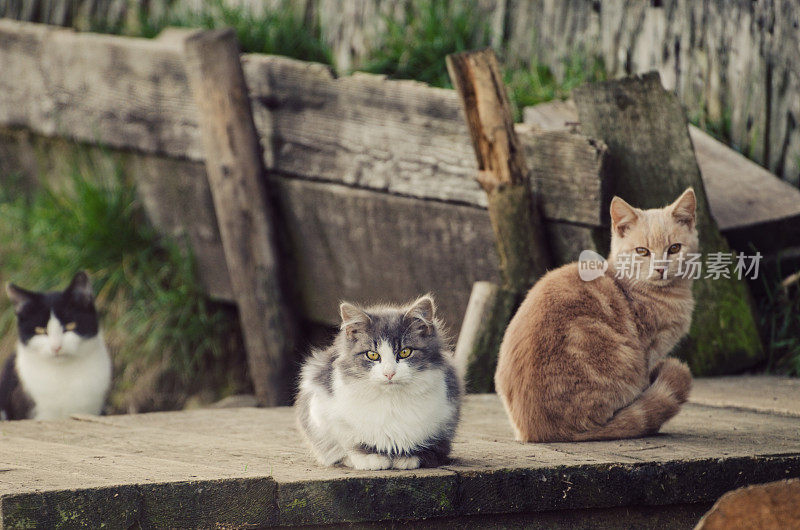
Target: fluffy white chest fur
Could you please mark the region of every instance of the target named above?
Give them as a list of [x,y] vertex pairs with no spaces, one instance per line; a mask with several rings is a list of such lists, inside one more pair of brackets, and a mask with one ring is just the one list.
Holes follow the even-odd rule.
[[55,357],[43,357],[27,350],[24,345],[18,344],[17,350],[16,367],[22,386],[35,403],[32,418],[39,420],[65,418],[78,413],[97,415],[101,413],[111,381],[111,360],[101,333],[82,344],[78,355]]
[[333,376],[333,396],[316,394],[312,400],[310,411],[311,421],[318,426],[328,425],[329,433],[335,437],[343,447],[353,447],[361,444],[388,452],[400,452],[418,449],[420,444],[428,440],[441,430],[442,424],[452,419],[456,406],[448,400],[444,372],[439,370],[429,370],[419,376],[412,385],[376,385],[368,382],[344,384],[336,371]]

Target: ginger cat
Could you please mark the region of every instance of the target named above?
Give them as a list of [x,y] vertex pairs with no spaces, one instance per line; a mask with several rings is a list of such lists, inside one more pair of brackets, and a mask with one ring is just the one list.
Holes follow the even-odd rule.
[[[659,209],[641,210],[616,197],[611,201],[612,239],[607,271],[592,281],[581,280],[577,262],[549,272],[531,289],[506,330],[499,355],[495,384],[519,442],[581,441],[638,437],[657,432],[666,421],[676,415],[688,396],[692,379],[687,365],[666,355],[689,330],[694,304],[691,279],[678,274],[681,260],[698,251],[695,192],[690,187],[672,205]],[[641,267],[637,278],[625,264],[633,258]]]

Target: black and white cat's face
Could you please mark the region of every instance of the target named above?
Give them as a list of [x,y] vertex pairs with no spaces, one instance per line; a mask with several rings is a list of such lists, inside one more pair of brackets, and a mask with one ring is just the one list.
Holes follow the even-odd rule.
[[411,384],[427,371],[440,368],[445,362],[442,356],[443,341],[434,316],[434,305],[430,296],[424,296],[406,308],[383,308],[361,309],[349,303],[343,303],[340,308],[342,319],[339,354],[335,362],[346,381],[368,382],[386,387]]
[[17,317],[19,340],[21,344],[27,351],[45,358],[54,358],[81,355],[84,343],[98,335],[99,325],[89,278],[84,272],[79,272],[65,291],[42,293],[29,291],[11,284],[7,285],[7,292],[14,305]]

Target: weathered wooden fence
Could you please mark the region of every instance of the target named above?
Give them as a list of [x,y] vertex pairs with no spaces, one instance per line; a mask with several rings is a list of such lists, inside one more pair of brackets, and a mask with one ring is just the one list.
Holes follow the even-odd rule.
[[[279,192],[279,201],[305,316],[318,322],[335,323],[338,300],[404,300],[426,291],[436,292],[446,321],[457,330],[474,280],[497,279],[497,262],[484,194],[474,179],[477,169],[456,92],[362,74],[337,79],[325,66],[272,56],[244,55],[243,62],[254,115],[263,146],[265,167]],[[180,45],[182,32],[168,31],[154,41],[78,33],[54,27],[0,20],[0,114],[2,171],[20,170],[33,176],[57,163],[65,139],[109,148],[112,155],[124,158],[129,174],[136,179],[145,206],[154,223],[167,234],[186,234],[194,249],[204,283],[215,297],[231,300],[232,294],[205,172],[196,110],[188,85]],[[525,147],[557,260],[572,261],[582,248],[595,248],[609,198],[603,195],[604,146],[587,138],[565,132],[520,132]]]
[[[279,230],[289,245],[286,265],[296,283],[299,308],[305,318],[319,323],[336,324],[338,301],[406,300],[428,290],[436,294],[444,319],[458,331],[474,281],[500,279],[492,229],[486,210],[487,197],[475,180],[478,169],[456,92],[364,73],[338,78],[325,66],[272,56],[242,55],[243,70],[270,188],[275,190]],[[149,217],[163,233],[186,236],[197,258],[202,280],[212,296],[229,301],[234,298],[206,173],[198,114],[187,78],[183,46],[185,31],[167,30],[154,41],[83,33],[56,27],[0,20],[0,175],[19,171],[32,177],[57,178],[64,156],[76,141],[97,158],[109,156],[122,163],[129,177],[135,180]],[[532,191],[538,199],[554,264],[574,261],[582,249],[605,250],[610,183],[605,144],[585,136],[532,120],[515,128],[525,153]],[[700,133],[693,133],[701,170],[708,191],[711,211],[723,233],[743,235],[742,245],[766,242],[746,235],[748,229],[796,222],[800,217],[799,191],[767,174],[730,158],[719,164],[724,147]]]

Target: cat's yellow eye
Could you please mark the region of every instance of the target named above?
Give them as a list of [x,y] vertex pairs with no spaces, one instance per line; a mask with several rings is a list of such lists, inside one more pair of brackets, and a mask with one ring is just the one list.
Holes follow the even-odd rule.
[[404,359],[410,356],[413,350],[410,348],[406,347],[402,349],[401,349],[399,353],[398,354],[399,358]]
[[43,327],[36,327],[35,329],[35,333],[38,334],[46,334],[47,332],[45,328]]
[[368,359],[372,361],[377,361],[380,359],[380,355],[377,352],[373,351],[367,351],[365,354]]
[[67,331],[73,331],[76,329],[77,325],[75,322],[70,322],[64,326],[64,329]]
[[681,248],[681,244],[672,244],[668,249],[668,254],[674,254],[679,252]]
[[638,247],[634,249],[639,256],[645,257],[650,255],[650,251],[646,248],[642,247]]

